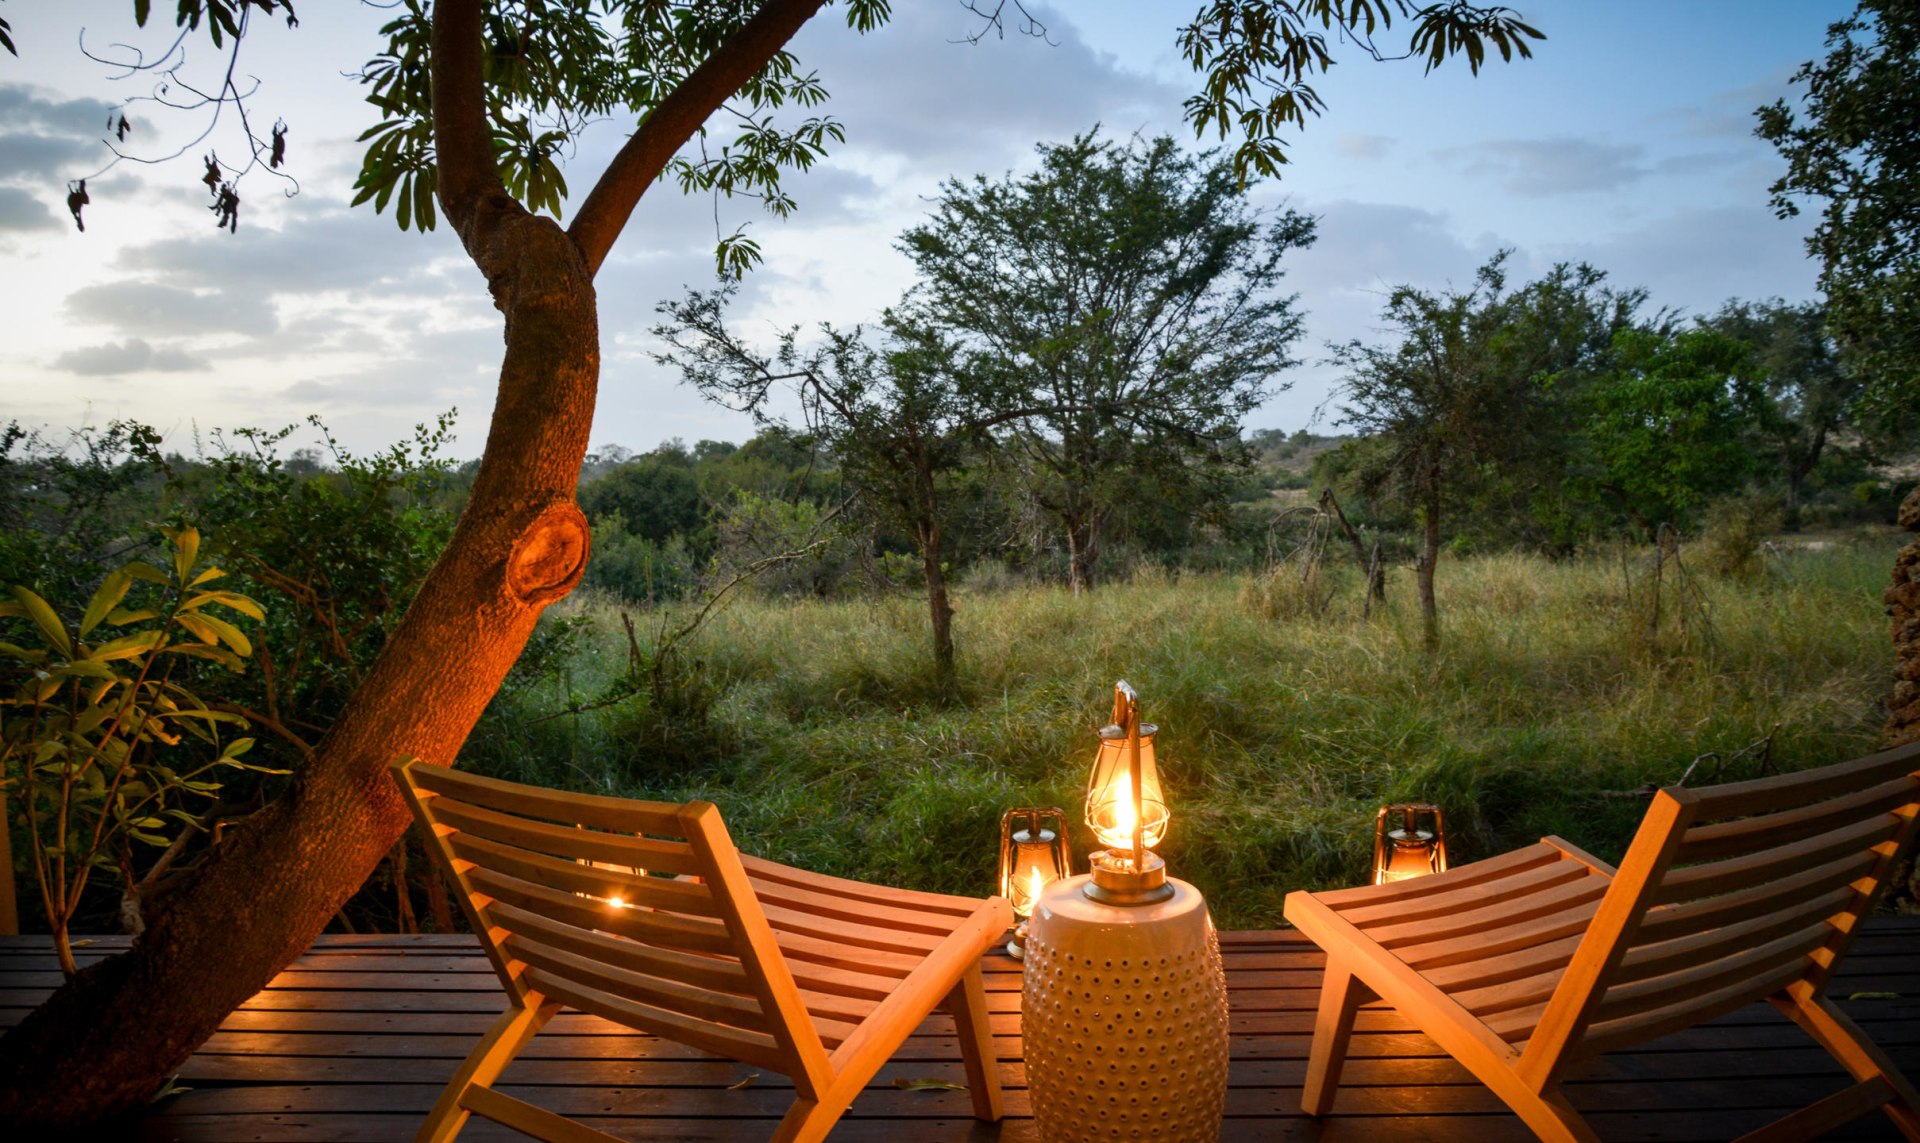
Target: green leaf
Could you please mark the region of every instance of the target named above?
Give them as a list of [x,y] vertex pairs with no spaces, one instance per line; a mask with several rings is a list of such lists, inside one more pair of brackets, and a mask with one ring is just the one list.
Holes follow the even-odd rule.
[[210,567],[196,576],[187,586],[195,587],[219,578],[225,577],[228,573],[218,567]]
[[240,656],[251,655],[252,648],[247,636],[231,623],[212,615],[197,613],[182,613],[175,617],[178,623],[192,632],[204,642],[222,642],[229,646]]
[[100,645],[92,650],[88,657],[97,662],[106,662],[133,658],[160,645],[163,640],[163,631],[150,630],[129,634]]
[[188,580],[188,574],[196,563],[200,545],[200,536],[196,528],[187,527],[177,530],[172,537],[175,549],[173,561],[176,577],[183,583]]
[[231,652],[223,648],[202,643],[178,643],[167,646],[164,650],[168,653],[184,655],[211,660],[236,671],[244,671],[244,662]]
[[217,603],[239,612],[257,621],[264,621],[266,617],[263,609],[252,598],[233,592],[216,591],[203,593],[190,598],[183,606],[183,610],[195,610],[209,603]]
[[70,677],[82,677],[112,679],[119,678],[105,663],[83,658],[74,660],[54,669],[55,676]]
[[160,613],[153,609],[142,609],[132,610],[121,608],[117,608],[106,616],[105,622],[114,626],[123,626],[133,623],[143,622],[158,618]]
[[12,590],[16,600],[53,647],[63,655],[69,657],[74,653],[70,637],[51,607],[43,598],[24,586],[16,585]]
[[78,627],[78,636],[83,639],[117,606],[131,586],[132,578],[125,570],[115,570],[107,575],[89,602]]
[[135,561],[128,564],[123,570],[134,578],[165,585],[171,582],[167,575],[159,569],[149,564],[139,561]]

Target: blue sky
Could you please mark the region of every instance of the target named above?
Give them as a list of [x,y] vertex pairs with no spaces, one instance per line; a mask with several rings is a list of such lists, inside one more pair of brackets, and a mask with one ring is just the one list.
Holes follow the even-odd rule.
[[[255,114],[285,116],[300,195],[287,198],[260,173],[248,177],[238,234],[215,233],[193,156],[165,167],[122,165],[94,182],[85,235],[64,217],[65,180],[99,170],[106,108],[149,87],[85,59],[76,48],[79,26],[96,52],[128,36],[127,0],[14,0],[6,6],[23,58],[0,57],[0,285],[10,349],[0,376],[0,416],[64,428],[129,416],[158,426],[183,449],[215,428],[281,425],[318,412],[352,448],[375,449],[451,406],[460,408],[458,454],[480,447],[502,342],[480,279],[448,234],[401,235],[388,218],[346,206],[359,153],[352,139],[371,119],[348,72],[373,53],[381,11],[340,1],[302,5],[300,30],[269,29],[248,47],[245,68],[263,79]],[[1586,260],[1684,314],[1712,310],[1729,297],[1810,297],[1816,273],[1801,244],[1805,223],[1776,221],[1765,199],[1782,163],[1751,131],[1753,108],[1785,94],[1795,66],[1820,54],[1825,27],[1852,7],[1823,0],[1558,1],[1516,5],[1549,38],[1531,59],[1470,75],[1456,62],[1425,76],[1416,62],[1370,63],[1349,47],[1320,87],[1329,111],[1294,140],[1285,176],[1252,190],[1260,207],[1292,206],[1320,217],[1320,243],[1294,258],[1289,280],[1309,315],[1303,362],[1249,425],[1293,429],[1307,424],[1339,379],[1324,361],[1326,342],[1375,337],[1376,311],[1393,285],[1464,286],[1485,257],[1509,245],[1524,276],[1563,260]],[[794,50],[821,73],[849,142],[813,172],[787,183],[802,209],[786,223],[720,203],[721,227],[747,220],[767,259],[744,290],[739,318],[752,329],[869,320],[912,282],[893,237],[920,218],[942,179],[1025,168],[1038,141],[1059,141],[1100,122],[1109,134],[1191,134],[1178,112],[1195,79],[1175,53],[1175,30],[1197,5],[1083,0],[1038,8],[1050,35],[955,43],[976,21],[951,0],[897,0],[895,22],[873,36],[855,37],[831,8],[801,33]],[[743,439],[746,419],[706,404],[648,359],[654,304],[709,280],[716,205],[660,186],[648,196],[599,280],[605,360],[594,442],[645,449],[669,437]],[[202,124],[134,105],[135,137],[163,154]],[[580,198],[622,135],[610,123],[584,142],[567,173]]]

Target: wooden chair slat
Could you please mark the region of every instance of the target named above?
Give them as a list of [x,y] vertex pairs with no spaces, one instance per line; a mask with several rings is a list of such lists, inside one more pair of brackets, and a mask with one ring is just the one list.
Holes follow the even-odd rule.
[[1561,885],[1594,876],[1593,871],[1579,861],[1563,860],[1535,866],[1496,880],[1484,881],[1410,900],[1402,899],[1376,905],[1352,906],[1339,910],[1344,920],[1371,933],[1380,923],[1412,923],[1474,911],[1508,902]]
[[1570,934],[1523,948],[1434,968],[1423,968],[1422,975],[1435,985],[1452,994],[1537,974],[1564,966],[1584,936],[1584,921],[1581,927]]
[[647,802],[612,797],[550,790],[440,767],[415,764],[409,770],[413,781],[424,790],[506,813],[627,834],[646,834],[664,838],[685,839],[687,830],[678,804]]
[[[1330,1111],[1360,1003],[1374,995],[1396,1008],[1483,1081],[1540,1137],[1560,1143],[1590,1143],[1598,1137],[1558,1090],[1571,1060],[1641,1043],[1766,999],[1796,1021],[1860,1083],[1752,1135],[1751,1139],[1802,1139],[1880,1105],[1905,1136],[1920,1141],[1920,1095],[1878,1048],[1824,997],[1827,982],[1883,883],[1920,834],[1920,742],[1870,757],[1797,774],[1708,788],[1659,791],[1618,870],[1551,839],[1592,875],[1564,881],[1537,857],[1539,846],[1423,879],[1424,893],[1380,886],[1287,897],[1286,916],[1327,949],[1328,965],[1301,1104],[1311,1116]],[[1448,882],[1473,878],[1469,893]]]
[[756,888],[763,883],[773,883],[820,892],[844,899],[951,916],[956,924],[972,915],[978,908],[978,899],[889,887],[811,872],[742,853],[739,858]]
[[1314,894],[1317,900],[1335,909],[1343,909],[1352,903],[1368,904],[1398,901],[1413,901],[1429,895],[1501,878],[1534,866],[1562,861],[1565,855],[1548,844],[1537,844],[1449,870],[1445,873],[1384,884],[1331,890]]
[[1556,914],[1570,907],[1599,900],[1606,892],[1608,880],[1576,863],[1566,862],[1583,874],[1578,879],[1555,884],[1543,889],[1444,917],[1378,927],[1368,931],[1368,936],[1389,949],[1407,945],[1501,929]]
[[526,936],[511,933],[503,943],[511,955],[527,964],[614,997],[699,1020],[743,1030],[772,1034],[772,1025],[756,997],[720,991],[644,974],[550,946]]
[[1909,745],[1833,766],[1705,788],[1697,791],[1698,822],[1776,812],[1847,795],[1900,777],[1920,774],[1920,755]]
[[768,921],[776,933],[790,932],[829,941],[839,941],[858,949],[870,949],[923,957],[942,942],[942,935],[871,927],[844,919],[776,906],[763,906]]
[[463,833],[455,833],[447,839],[456,856],[533,883],[605,899],[619,898],[625,906],[699,917],[716,917],[720,914],[709,888],[700,882],[637,875],[625,870],[591,866],[522,849]]
[[924,936],[936,943],[966,918],[940,913],[924,913],[897,906],[881,905],[832,893],[799,888],[779,881],[756,879],[753,883],[756,897],[765,908],[779,907],[790,911],[857,925],[867,930]]
[[442,795],[435,798],[432,807],[435,819],[471,835],[537,852],[616,866],[685,875],[697,875],[703,867],[688,843],[592,830],[518,817]]
[[802,987],[799,993],[807,1010],[814,1020],[818,1029],[825,1021],[847,1025],[847,1035],[877,1007],[878,999],[865,999],[838,994],[815,991]]
[[1648,1041],[1730,1013],[1761,997],[1780,991],[1804,973],[1804,957],[1797,961],[1777,967],[1765,977],[1740,980],[1712,993],[1690,997],[1685,1002],[1616,1020],[1592,1024],[1578,1047],[1579,1056],[1589,1056]]
[[529,984],[541,994],[571,1006],[580,1011],[723,1056],[779,1071],[783,1058],[772,1036],[764,1032],[747,1030],[689,1016],[607,993],[543,968],[530,966],[525,974]]
[[1736,891],[1750,891],[1798,871],[1870,849],[1891,839],[1904,823],[1896,816],[1882,812],[1826,832],[1737,857],[1668,871],[1650,897],[1653,905],[1675,904]]
[[[1749,948],[1664,975],[1607,985],[1592,1016],[1595,1024],[1624,1019],[1646,1011],[1684,1005],[1693,998],[1759,980],[1780,966],[1804,967],[1805,958],[1832,936],[1832,929],[1822,920]],[[1761,999],[1773,990],[1764,988],[1748,997],[1752,1000]]]
[[735,943],[721,923],[654,910],[613,908],[601,900],[548,888],[476,865],[468,873],[478,891],[526,910],[576,926],[621,935],[639,942],[710,954],[736,955]]
[[1771,911],[1741,922],[1650,943],[1639,943],[1627,951],[1613,977],[1615,986],[1691,968],[1769,941],[1846,910],[1854,901],[1856,891],[1844,885],[1780,911]]
[[1831,890],[1834,886],[1848,884],[1870,872],[1879,859],[1875,854],[1864,850],[1747,890],[1649,910],[1636,937],[1636,943],[1650,943],[1742,922],[1794,907]]
[[796,975],[813,966],[831,967],[864,974],[882,975],[898,979],[904,978],[918,967],[923,958],[917,954],[898,953],[866,947],[849,945],[833,940],[776,928],[775,933],[776,942]]
[[746,972],[737,959],[693,954],[588,930],[526,911],[498,900],[488,907],[492,919],[511,933],[529,935],[545,945],[644,974],[667,977],[714,990],[747,994]]
[[1909,777],[1903,776],[1855,793],[1782,812],[1696,825],[1686,831],[1676,866],[1724,859],[1816,835],[1876,812],[1890,813],[1920,798],[1920,788]]
[[1484,963],[1490,958],[1508,955],[1584,934],[1599,904],[1597,896],[1556,913],[1493,929],[1434,941],[1404,944],[1394,951],[1407,964],[1424,972],[1455,965]]
[[1549,970],[1482,988],[1450,991],[1453,998],[1470,1011],[1484,1018],[1521,1008],[1542,1007],[1552,996],[1563,974],[1564,960],[1561,965]]
[[790,958],[788,962],[796,983],[803,990],[845,997],[879,1000],[890,994],[898,985],[905,974],[870,973],[831,965],[815,964]]

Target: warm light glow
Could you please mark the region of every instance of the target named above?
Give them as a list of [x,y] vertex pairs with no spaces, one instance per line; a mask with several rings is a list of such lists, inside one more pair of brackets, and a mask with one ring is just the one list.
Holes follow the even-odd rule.
[[1023,919],[1031,916],[1038,899],[1049,883],[1071,876],[1070,860],[1065,835],[1065,815],[1058,808],[1020,808],[1009,810],[1002,816],[998,882],[1000,895],[1007,900],[1016,916]]
[[1032,903],[1037,901],[1047,882],[1037,865],[1031,868],[1029,882],[1028,897],[1030,909]]
[[1383,806],[1376,814],[1374,884],[1386,884],[1446,871],[1449,866],[1443,815],[1438,806],[1417,803]]
[[619,896],[607,898],[607,903],[612,907],[617,909],[626,907],[624,900]]
[[[1087,807],[1087,823],[1103,845],[1112,850],[1132,850],[1136,823],[1133,782],[1126,763],[1127,746],[1124,738],[1103,740],[1091,782]],[[1156,846],[1165,836],[1168,814],[1153,762],[1151,735],[1153,729],[1149,728],[1141,743],[1142,774],[1141,801],[1144,814],[1144,845],[1149,848]]]

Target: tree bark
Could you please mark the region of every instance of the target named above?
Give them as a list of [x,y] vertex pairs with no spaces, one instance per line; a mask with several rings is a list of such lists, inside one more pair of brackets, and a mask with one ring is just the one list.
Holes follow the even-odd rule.
[[[1888,703],[1888,717],[1884,732],[1885,746],[1892,747],[1920,740],[1920,538],[1905,547],[1896,557],[1890,585],[1883,597],[1890,620],[1890,634],[1894,645],[1895,681]],[[1920,532],[1920,488],[1915,488],[1902,502],[1898,522],[1911,531]]]
[[1069,551],[1069,586],[1075,596],[1094,587],[1098,550],[1098,523],[1090,511],[1077,514],[1066,514],[1064,521]]
[[922,560],[929,610],[936,678],[942,685],[952,681],[955,671],[955,652],[951,626],[953,613],[942,563],[944,537],[940,519],[938,495],[930,459],[922,451],[916,466],[916,512],[915,531]]
[[[488,439],[469,501],[442,555],[364,681],[280,798],[242,823],[210,855],[191,888],[169,896],[128,952],[88,967],[0,1039],[0,1120],[19,1139],[78,1132],[138,1109],[230,1013],[300,955],[399,838],[410,820],[386,767],[403,756],[448,766],[530,635],[541,611],[577,585],[587,558],[590,532],[574,497],[595,405],[599,351],[593,272],[658,168],[624,161],[615,187],[605,176],[576,224],[588,237],[584,248],[549,219],[531,215],[505,192],[488,150],[479,0],[442,0],[434,9],[432,73],[440,197],[446,218],[478,266],[505,321],[506,346]],[[821,0],[772,0],[668,98],[676,114],[644,123],[622,151],[642,151],[661,162],[821,5]]]
[[1422,617],[1423,646],[1430,651],[1438,647],[1437,606],[1434,587],[1435,572],[1440,544],[1440,507],[1437,489],[1429,489],[1422,507],[1422,543],[1417,569],[1418,587]]

